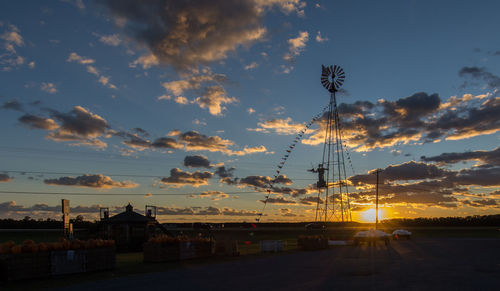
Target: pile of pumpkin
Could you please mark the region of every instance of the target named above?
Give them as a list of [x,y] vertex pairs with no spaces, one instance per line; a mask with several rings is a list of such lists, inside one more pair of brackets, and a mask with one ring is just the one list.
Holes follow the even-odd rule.
[[0,244],[0,254],[9,254],[32,253],[44,252],[51,251],[70,250],[91,249],[107,247],[113,247],[115,244],[114,240],[90,239],[86,241],[78,240],[79,239],[72,240],[68,240],[64,238],[60,238],[58,242],[43,242],[37,243],[32,240],[26,240],[20,245],[16,245],[13,241],[9,241],[2,244]]
[[211,241],[209,238],[195,237],[197,238],[191,238],[187,236],[181,236],[173,237],[165,235],[158,235],[160,236],[153,237],[148,240],[148,243],[167,245],[177,245],[180,243],[190,243],[194,245],[210,245]]

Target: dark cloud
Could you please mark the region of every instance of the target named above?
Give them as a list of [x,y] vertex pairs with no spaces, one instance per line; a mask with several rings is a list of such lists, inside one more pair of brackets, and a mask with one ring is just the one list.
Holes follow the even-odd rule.
[[258,187],[259,188],[264,188],[268,187],[272,184],[281,184],[288,185],[293,183],[290,179],[283,175],[279,175],[276,179],[272,179],[268,176],[248,176],[244,178],[240,179],[239,184],[241,185]]
[[[51,206],[44,203],[38,203],[28,207],[22,205],[18,205],[15,201],[9,201],[7,202],[0,203],[0,214],[5,215],[7,214],[12,215],[13,212],[21,216],[30,215],[34,215],[44,213],[50,217],[57,214],[61,213],[61,205]],[[101,205],[83,206],[79,205],[74,207],[70,207],[70,212],[74,214],[96,214],[100,212]]]
[[51,116],[61,122],[61,131],[81,136],[90,137],[95,137],[103,135],[109,127],[109,126],[106,120],[98,115],[93,113],[86,109],[80,106],[75,106],[71,112],[65,113],[59,112],[51,109]]
[[59,126],[53,119],[52,119],[40,116],[29,114],[25,114],[19,118],[19,122],[31,128],[35,129],[54,130],[60,127]]
[[224,59],[231,53],[241,46],[249,46],[258,41],[262,40],[266,32],[261,23],[266,8],[277,5],[287,12],[301,8],[303,4],[296,1],[273,1],[269,2],[248,0],[234,1],[217,0],[211,1],[165,0],[146,1],[127,0],[107,0],[101,1],[117,19],[124,31],[142,46],[146,46],[151,54],[143,56],[137,60],[135,64],[142,64],[145,68],[157,63],[169,64],[180,70],[184,70]]
[[8,182],[12,181],[12,177],[9,176],[9,175],[2,173],[0,173],[0,182]]
[[300,203],[306,205],[317,205],[318,201],[318,199],[320,204],[324,203],[324,201],[323,199],[318,197],[309,196],[300,199]]
[[173,130],[169,135],[169,137],[164,137],[158,138],[151,142],[144,137],[140,136],[136,133],[132,133],[124,131],[114,132],[113,134],[124,139],[123,143],[137,150],[142,150],[150,148],[157,149],[182,149],[186,151],[200,151],[219,152],[228,155],[232,155],[241,156],[255,153],[266,152],[266,148],[263,146],[251,147],[245,147],[241,150],[234,150],[229,147],[234,146],[234,142],[230,140],[225,140],[218,136],[208,136],[194,131],[190,131],[183,133],[177,130]]
[[212,173],[207,171],[203,172],[198,171],[191,173],[185,172],[178,168],[175,168],[170,170],[170,176],[161,179],[161,182],[168,185],[172,187],[180,187],[190,185],[188,186],[198,187],[204,185],[208,185],[208,181],[213,175]]
[[151,145],[152,147],[157,148],[176,149],[182,148],[184,146],[183,145],[173,138],[166,137],[162,137],[153,141],[153,142]]
[[62,177],[55,179],[45,179],[44,183],[49,185],[70,186],[82,187],[101,188],[105,189],[118,188],[134,188],[140,185],[130,181],[113,181],[110,177],[99,174],[84,174],[86,175],[75,177]]
[[[455,140],[468,138],[480,135],[491,134],[500,130],[500,120],[496,117],[500,115],[500,99],[488,94],[474,96],[466,93],[463,97],[452,96],[443,103],[437,94],[429,94],[420,92],[394,101],[381,100],[375,104],[359,101],[353,104],[339,104],[339,111],[342,117],[342,126],[344,134],[344,140],[358,151],[367,151],[377,148],[391,147],[400,144],[407,144],[413,142],[435,142],[442,139]],[[319,128],[309,137],[302,140],[304,144],[316,145],[324,142],[324,133],[327,126],[327,114],[324,114],[317,122]]]
[[459,76],[464,77],[468,77],[475,80],[485,82],[488,86],[489,88],[494,89],[500,87],[500,77],[495,75],[492,73],[486,70],[486,68],[480,67],[463,67],[459,72]]
[[265,203],[264,202],[274,204],[285,204],[283,205],[292,204],[296,204],[297,202],[293,200],[288,200],[283,197],[277,197],[275,198],[268,198],[266,202],[266,199],[258,200],[263,203]]
[[134,128],[131,130],[138,134],[142,136],[147,137],[149,136],[149,133],[145,130],[141,128],[137,127],[138,128]]
[[184,158],[183,165],[187,167],[198,167],[211,168],[210,162],[207,158],[207,157],[199,155],[195,155],[193,156],[187,156]]
[[388,197],[379,199],[379,203],[383,204],[388,203],[388,204],[403,203],[426,204],[430,204],[439,205],[443,203],[455,202],[459,201],[455,197],[448,195],[440,193],[430,193],[422,192],[417,194],[399,193],[395,194],[391,197]]
[[439,155],[430,157],[422,156],[421,159],[427,162],[436,162],[439,164],[449,164],[472,160],[476,161],[480,161],[486,164],[495,165],[500,166],[500,148],[497,148],[491,151],[481,151],[483,150],[465,152],[443,153]]
[[[93,113],[86,109],[80,106],[75,106],[72,111],[65,113],[52,109],[48,109],[52,118],[59,121],[59,127],[55,131],[51,131],[47,136],[47,138],[55,141],[72,141],[76,142],[75,145],[85,145],[103,148],[107,146],[107,144],[97,138],[103,136],[104,136],[110,127],[105,119],[98,115]],[[35,123],[31,123],[32,127]]]
[[207,207],[179,207],[181,208],[173,207],[157,207],[158,215],[181,215],[186,216],[184,215],[197,216],[209,216],[207,215],[215,216],[219,215],[234,216],[256,216],[258,211],[240,210],[225,207],[221,209],[211,206]]
[[495,199],[482,199],[480,200],[465,200],[461,201],[463,204],[468,206],[475,207],[495,206],[499,205]]
[[465,169],[460,170],[451,174],[446,177],[443,182],[448,183],[453,183],[454,185],[471,186],[486,186],[484,187],[493,186],[500,186],[500,166],[483,165],[481,166]]
[[221,167],[217,167],[216,171],[213,173],[221,178],[229,178],[233,177],[233,173],[235,169],[234,167],[228,168],[227,168],[224,166],[219,166]]
[[15,99],[8,101],[6,101],[0,108],[10,110],[20,111],[23,112],[23,105]]
[[[412,161],[397,165],[391,165],[382,170],[379,174],[379,182],[387,181],[410,180],[433,179],[445,177],[448,172],[446,170],[439,168],[435,165],[419,162]],[[373,170],[368,174],[362,174],[351,177],[349,179],[354,185],[367,184],[376,184],[376,179],[375,170]]]

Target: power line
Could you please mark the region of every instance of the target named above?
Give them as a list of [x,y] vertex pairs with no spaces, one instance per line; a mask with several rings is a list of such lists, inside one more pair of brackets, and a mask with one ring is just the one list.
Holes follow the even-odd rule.
[[[0,170],[0,172],[24,174],[24,173],[37,174],[59,175],[84,175],[89,173],[78,172],[62,172],[40,171],[31,171],[11,170]],[[153,175],[131,174],[121,174],[105,173],[101,173],[101,174],[106,176],[127,177],[152,178],[162,178],[166,176],[167,175]],[[289,179],[294,180],[314,180],[316,179],[310,178],[292,178],[288,177]]]
[[[191,195],[208,196],[212,194],[212,193],[199,193],[201,192],[193,193],[82,193],[74,192],[70,193],[52,192],[25,191],[24,191],[0,191],[0,193],[7,194],[14,194],[37,195],[54,195],[77,196],[142,196],[150,194],[153,196],[187,196]],[[242,194],[261,194],[265,192],[250,191],[234,192],[225,192],[221,191],[221,193],[213,193],[214,194],[227,194],[231,195]]]

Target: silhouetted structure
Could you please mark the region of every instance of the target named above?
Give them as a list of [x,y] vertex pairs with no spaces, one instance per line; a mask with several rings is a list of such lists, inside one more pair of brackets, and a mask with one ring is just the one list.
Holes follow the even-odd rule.
[[129,203],[126,207],[126,211],[113,216],[109,217],[109,212],[105,211],[103,216],[101,216],[101,224],[103,235],[106,239],[111,239],[115,240],[117,251],[123,252],[132,251],[138,251],[142,250],[142,245],[152,236],[159,233],[169,234],[167,230],[161,226],[156,219],[156,207],[152,206],[146,206],[146,216],[133,211],[133,206]]

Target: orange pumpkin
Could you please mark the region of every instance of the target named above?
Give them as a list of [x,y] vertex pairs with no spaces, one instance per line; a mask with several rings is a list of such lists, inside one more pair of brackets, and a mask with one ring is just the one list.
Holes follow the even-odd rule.
[[11,248],[11,253],[14,254],[20,254],[22,251],[22,247],[20,245],[16,245]]
[[49,251],[49,245],[46,243],[43,242],[38,244],[38,248],[39,252],[44,252]]

